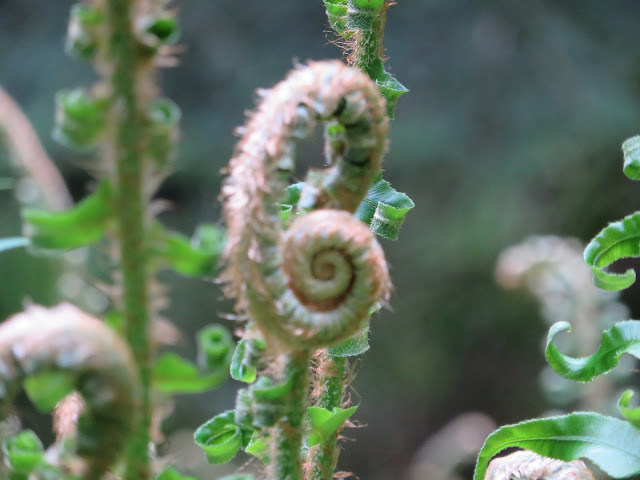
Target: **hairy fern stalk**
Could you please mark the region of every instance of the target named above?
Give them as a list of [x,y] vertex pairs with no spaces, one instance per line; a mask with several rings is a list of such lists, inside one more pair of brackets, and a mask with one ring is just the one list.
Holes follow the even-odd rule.
[[[162,436],[157,428],[170,394],[202,392],[217,387],[228,375],[249,385],[239,391],[235,408],[217,415],[195,431],[195,440],[211,463],[225,463],[241,449],[263,460],[266,477],[273,480],[331,480],[336,474],[340,434],[357,407],[350,405],[346,390],[352,376],[348,358],[366,351],[369,316],[388,300],[391,287],[385,256],[375,234],[394,240],[412,201],[385,182],[380,175],[394,103],[407,90],[385,70],[382,39],[389,0],[325,0],[329,21],[345,46],[347,62],[321,61],[299,66],[271,90],[261,92],[262,100],[240,131],[242,137],[231,160],[221,195],[227,233],[203,223],[191,239],[169,231],[155,218],[151,198],[171,169],[180,114],[178,107],[161,95],[156,85],[157,67],[174,64],[172,43],[177,39],[177,22],[167,0],[87,0],[72,7],[66,46],[68,53],[92,64],[100,78],[93,87],[61,91],[57,96],[54,137],[67,146],[96,157],[90,172],[98,184],[91,194],[71,208],[62,182],[45,184],[42,175],[33,175],[57,212],[32,207],[24,209],[25,236],[14,240],[13,247],[29,245],[36,251],[93,247],[109,257],[110,268],[95,285],[103,290],[108,308],[100,312],[106,323],[65,302],[54,308],[32,306],[0,326],[0,407],[4,413],[21,387],[44,412],[54,409],[55,443],[46,450],[33,431],[21,431],[12,423],[0,424],[2,475],[15,480],[34,478],[151,480],[190,480],[153,453]],[[158,349],[176,337],[175,328],[161,318],[166,290],[155,278],[161,268],[171,268],[190,277],[213,276],[220,256],[225,293],[236,300],[236,310],[247,324],[234,351],[230,333],[216,325],[199,332],[198,365]],[[290,185],[294,170],[296,142],[309,136],[317,123],[324,125],[327,169],[311,171],[303,184]],[[20,144],[32,131],[11,100],[0,95],[0,105],[8,113],[0,126],[18,156],[31,156]],[[33,150],[48,168],[52,165],[44,151]],[[26,164],[25,173],[37,172]]]
[[[351,406],[346,391],[352,376],[348,358],[366,352],[369,316],[389,298],[390,282],[384,255],[373,232],[393,239],[412,202],[406,197],[405,209],[394,221],[379,208],[369,217],[360,206],[371,201],[377,187],[390,188],[380,177],[381,163],[387,148],[386,136],[396,100],[407,90],[384,69],[382,37],[389,1],[325,1],[329,20],[344,44],[349,66],[337,61],[313,62],[297,68],[272,89],[260,92],[261,102],[240,131],[242,137],[231,160],[221,197],[229,235],[224,255],[226,294],[235,299],[238,315],[248,320],[246,330],[232,361],[231,376],[250,385],[238,393],[235,409],[214,417],[196,431],[195,438],[213,464],[228,461],[240,448],[262,459],[268,479],[327,480],[343,474],[336,471],[340,434],[357,407]],[[327,170],[312,170],[303,183],[286,187],[293,176],[296,142],[307,137],[317,122],[324,123]],[[229,451],[229,432],[235,432],[239,440]]]

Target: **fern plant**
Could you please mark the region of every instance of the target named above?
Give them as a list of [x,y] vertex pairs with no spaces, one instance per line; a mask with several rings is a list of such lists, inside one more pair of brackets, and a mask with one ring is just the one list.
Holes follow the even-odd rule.
[[[108,267],[95,282],[107,296],[109,309],[98,313],[103,322],[66,302],[50,309],[34,306],[0,325],[0,404],[4,410],[21,386],[39,409],[54,412],[57,441],[46,451],[33,431],[17,431],[9,421],[0,431],[5,472],[9,479],[50,478],[99,480],[109,476],[129,480],[190,480],[172,467],[164,469],[152,446],[162,438],[157,426],[170,394],[202,392],[216,387],[228,376],[251,385],[239,391],[235,409],[219,414],[195,431],[195,440],[211,463],[227,462],[240,448],[264,461],[268,479],[331,479],[336,472],[339,434],[357,407],[350,405],[345,390],[352,377],[348,359],[367,350],[368,317],[389,299],[390,283],[383,252],[374,236],[395,239],[412,202],[381,178],[381,163],[387,148],[387,132],[397,99],[407,90],[385,70],[382,38],[389,0],[325,0],[329,21],[347,50],[346,61],[313,62],[298,68],[269,92],[241,131],[242,138],[231,161],[221,197],[228,231],[203,223],[191,238],[167,230],[155,217],[154,193],[172,169],[180,109],[161,95],[156,83],[158,67],[173,64],[178,28],[175,12],[165,0],[88,0],[72,8],[66,46],[67,52],[93,65],[100,78],[93,87],[61,91],[56,97],[55,139],[94,158],[89,170],[96,180],[95,190],[75,206],[59,211],[30,207],[23,209],[25,235],[3,240],[2,249],[26,246],[33,251],[66,251],[88,247],[108,258]],[[156,279],[159,271],[168,267],[188,277],[214,276],[221,256],[227,295],[236,299],[236,310],[248,321],[235,350],[229,332],[217,325],[200,331],[198,365],[159,350],[168,337],[153,334],[156,329],[173,329],[162,317],[167,289]],[[296,141],[307,136],[318,121],[325,125],[326,171],[312,171],[304,182],[292,184]],[[21,146],[15,127],[3,132]]]
[[[395,191],[380,176],[381,161],[386,148],[387,125],[398,97],[407,90],[384,69],[382,38],[389,1],[325,1],[329,20],[348,51],[349,67],[337,62],[312,63],[298,69],[262,97],[262,102],[241,130],[243,136],[232,159],[222,194],[229,236],[225,252],[227,293],[237,300],[236,308],[249,322],[232,360],[231,376],[251,385],[239,391],[235,408],[215,416],[196,431],[195,438],[213,464],[228,461],[241,449],[260,458],[266,465],[268,479],[333,479],[338,457],[337,441],[344,424],[356,410],[344,395],[350,379],[348,359],[367,350],[368,317],[387,299],[390,285],[384,255],[372,232],[394,240],[412,201]],[[295,140],[306,137],[318,120],[325,123],[325,152],[329,170],[311,171],[304,182],[286,187],[294,169]]]
[[[582,458],[589,459],[613,478],[624,478],[640,474],[640,408],[630,407],[634,392],[628,389],[618,399],[618,408],[623,419],[616,418],[591,412],[576,412],[560,416],[530,420],[502,427],[488,437],[478,457],[474,480],[484,480],[488,464],[492,457],[509,447],[520,447],[544,456],[567,462]],[[622,355],[626,353],[640,359],[640,320],[625,320],[617,323],[602,333],[602,338],[596,351],[587,357],[575,358],[562,354],[554,343],[556,336],[562,332],[571,330],[571,325],[565,321],[556,322],[549,330],[545,351],[546,360],[556,373],[567,379],[580,382],[588,382],[614,369]],[[640,257],[640,211],[604,228],[587,246],[584,253],[584,259],[591,268],[595,285],[608,291],[618,291],[631,286],[636,280],[636,273],[631,268],[622,273],[607,270],[608,266],[620,259]],[[624,141],[623,146],[625,175],[632,180],[640,180],[640,137],[636,136]],[[531,471],[530,475],[522,478],[540,478],[541,469],[527,469],[527,463],[539,461],[534,458],[524,458],[521,471]],[[486,478],[503,478],[489,473]],[[588,474],[577,478],[591,478]],[[512,471],[518,470],[514,464]]]

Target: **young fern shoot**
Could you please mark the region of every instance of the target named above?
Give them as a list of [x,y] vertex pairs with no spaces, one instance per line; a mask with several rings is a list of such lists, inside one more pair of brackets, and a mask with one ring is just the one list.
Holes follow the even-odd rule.
[[[382,158],[386,151],[389,120],[398,97],[408,90],[384,70],[382,37],[389,0],[324,0],[330,20],[349,52],[350,67],[338,62],[313,62],[297,69],[270,91],[261,92],[262,103],[240,131],[242,138],[231,161],[222,197],[229,234],[225,252],[226,266],[222,279],[227,282],[226,295],[236,299],[236,310],[250,321],[232,361],[231,376],[253,385],[239,391],[235,409],[216,416],[196,431],[195,438],[213,464],[228,461],[241,447],[266,463],[269,480],[329,480],[334,477],[338,454],[337,443],[342,427],[357,407],[347,408],[344,393],[351,376],[347,357],[366,352],[369,316],[388,298],[390,286],[385,259],[373,233],[395,240],[406,213],[415,205],[408,197],[393,190],[380,176]],[[303,183],[287,187],[294,170],[295,141],[306,137],[318,120],[325,123],[325,153],[328,170],[310,172]]]
[[[590,412],[575,412],[561,416],[535,419],[501,427],[489,436],[479,454],[473,480],[487,479],[487,465],[493,456],[508,447],[516,446],[529,449],[540,455],[568,462],[586,457],[612,478],[625,478],[638,475],[640,471],[640,408],[629,407],[634,392],[628,389],[618,399],[618,409],[625,420]],[[575,358],[561,353],[555,343],[556,336],[562,332],[572,330],[568,321],[558,321],[549,330],[545,352],[546,360],[555,372],[567,379],[580,382],[590,382],[616,368],[621,356],[626,353],[640,359],[640,320],[627,320],[618,322],[603,332],[599,346],[591,355]],[[632,268],[623,273],[611,272],[605,268],[622,258],[636,258],[640,256],[640,212],[636,212],[619,221],[611,223],[596,235],[587,246],[584,252],[584,261],[591,267],[594,285],[604,290],[615,291],[627,288],[636,282],[636,274]],[[635,136],[625,141],[622,146],[624,157],[624,172],[627,178],[640,181],[640,136]]]
[[[84,411],[79,420],[77,438],[77,452],[87,461],[82,475],[85,480],[100,480],[111,465],[133,431],[141,401],[139,383],[134,361],[128,346],[116,333],[99,320],[89,316],[70,304],[62,304],[50,309],[34,306],[2,323],[0,330],[0,407],[5,407],[28,377],[61,375],[69,388],[58,392],[60,397],[76,389],[84,398]],[[52,406],[61,398],[44,398],[44,402]],[[46,377],[41,377],[42,383],[46,383]]]
[[[296,70],[268,94],[245,128],[245,133],[229,166],[230,177],[223,188],[224,211],[229,233],[225,256],[228,264],[223,278],[228,281],[227,293],[238,300],[237,309],[247,312],[263,334],[292,349],[310,350],[338,342],[355,333],[373,305],[388,295],[389,283],[382,250],[366,225],[347,213],[355,211],[379,169],[382,156],[386,148],[388,121],[384,113],[384,104],[374,84],[365,75],[338,62],[316,62]],[[313,180],[307,182],[298,206],[324,208],[296,219],[280,240],[281,220],[278,204],[293,170],[294,141],[307,135],[317,120],[336,122],[331,127],[342,132],[340,137],[328,142],[327,158],[331,168],[324,172],[314,172]],[[332,285],[337,279],[339,287]]]
[[[248,316],[251,325],[256,327],[266,341],[268,355],[282,358],[282,367],[272,374],[274,380],[291,386],[283,400],[283,414],[276,422],[271,433],[274,447],[270,464],[270,478],[301,479],[302,421],[307,403],[309,362],[314,350],[334,344],[354,334],[368,318],[372,307],[387,298],[390,285],[383,252],[369,228],[352,214],[361,202],[379,169],[386,144],[388,125],[384,104],[374,83],[364,74],[339,62],[314,62],[295,70],[283,81],[266,94],[261,104],[249,120],[229,169],[230,175],[223,189],[224,212],[229,231],[224,278],[228,283],[227,294],[237,299],[237,309]],[[325,171],[312,172],[301,194],[299,209],[322,208],[299,216],[284,230],[279,205],[289,178],[293,174],[295,141],[308,135],[317,121],[327,122],[334,134],[327,137],[327,156],[331,167]]]

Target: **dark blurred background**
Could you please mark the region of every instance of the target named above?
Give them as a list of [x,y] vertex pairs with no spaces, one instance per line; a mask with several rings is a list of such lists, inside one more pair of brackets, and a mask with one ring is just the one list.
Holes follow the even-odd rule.
[[[368,428],[349,431],[340,467],[368,480],[405,479],[416,453],[427,439],[462,412],[484,411],[502,425],[540,414],[547,408],[537,380],[544,361],[540,346],[547,331],[533,299],[524,293],[505,292],[496,285],[493,273],[499,251],[533,233],[551,233],[588,240],[610,221],[622,218],[640,205],[640,188],[622,175],[621,141],[640,132],[640,61],[636,37],[640,27],[640,2],[629,0],[500,1],[422,0],[400,1],[388,11],[385,44],[392,73],[411,90],[398,103],[384,177],[416,201],[397,242],[383,241],[395,285],[391,308],[373,319],[370,351],[361,360],[352,396],[361,405],[356,418]],[[174,205],[161,219],[189,235],[200,221],[218,221],[220,172],[230,156],[236,139],[232,133],[254,104],[254,89],[274,85],[297,60],[339,58],[342,53],[333,43],[321,0],[307,1],[222,0],[206,1],[184,0],[179,3],[184,50],[179,67],[162,71],[163,91],[183,108],[182,137],[176,172],[163,185],[159,195]],[[70,1],[0,0],[0,82],[24,108],[46,147],[61,168],[76,199],[84,196],[89,178],[77,164],[87,159],[52,142],[53,94],[61,88],[89,85],[95,78],[89,66],[64,55],[63,46]],[[49,305],[57,301],[55,262],[18,251],[0,255],[0,317],[19,311],[25,298]],[[231,310],[217,285],[166,275],[173,288],[170,315],[187,334],[183,352],[191,351],[193,332]],[[217,392],[178,399],[175,415],[168,423],[177,462],[203,473],[201,454],[188,447],[180,430],[193,429],[213,414],[232,407],[235,388],[231,383]],[[18,206],[11,192],[1,192],[0,235],[9,236],[20,232]],[[640,311],[640,297],[630,289],[623,297],[634,312]]]

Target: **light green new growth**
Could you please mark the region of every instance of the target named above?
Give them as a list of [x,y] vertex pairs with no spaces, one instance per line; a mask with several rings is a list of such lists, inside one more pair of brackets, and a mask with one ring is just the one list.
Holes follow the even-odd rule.
[[[566,462],[585,457],[597,465],[607,474],[615,478],[625,478],[638,475],[640,471],[640,409],[629,407],[633,391],[627,390],[619,397],[618,408],[626,420],[621,420],[590,412],[578,412],[556,417],[536,419],[502,427],[488,437],[479,455],[473,480],[485,480],[485,473],[491,458],[505,448],[512,447],[526,448],[538,454]],[[640,323],[636,320],[619,321],[603,332],[601,342],[594,354],[581,358],[575,358],[562,354],[555,344],[555,337],[563,331],[572,329],[567,321],[559,321],[550,328],[545,352],[547,361],[556,373],[567,379],[582,382],[589,382],[615,368],[621,356],[626,353],[640,359]],[[597,234],[585,248],[584,261],[592,270],[594,284],[599,288],[614,291],[626,289],[636,282],[636,272],[631,268],[622,273],[611,272],[605,269],[618,260],[640,257],[640,212],[636,211],[619,221],[611,223]],[[639,136],[634,136],[623,143],[624,164],[623,169],[626,176],[633,180],[640,180]]]

